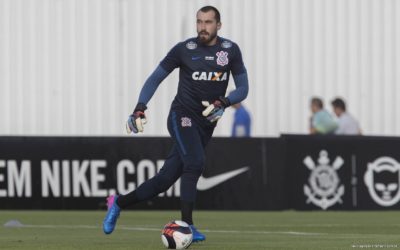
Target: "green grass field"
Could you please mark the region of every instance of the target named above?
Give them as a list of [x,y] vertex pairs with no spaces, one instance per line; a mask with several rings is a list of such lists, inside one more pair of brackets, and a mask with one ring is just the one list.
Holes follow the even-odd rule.
[[[195,215],[196,224],[200,230],[206,234],[207,238],[205,242],[191,245],[190,249],[236,249],[240,250],[253,249],[349,249],[400,248],[400,212],[395,211],[385,212],[296,212],[292,211],[280,212],[225,212],[197,211]],[[131,211],[122,213],[116,231],[111,235],[103,235],[101,224],[105,212],[92,211],[0,211],[0,249],[104,249],[164,249],[160,237],[160,232],[163,225],[169,221],[180,217],[178,211],[155,211],[151,212]],[[8,220],[18,219],[25,226],[12,228],[3,226]]]

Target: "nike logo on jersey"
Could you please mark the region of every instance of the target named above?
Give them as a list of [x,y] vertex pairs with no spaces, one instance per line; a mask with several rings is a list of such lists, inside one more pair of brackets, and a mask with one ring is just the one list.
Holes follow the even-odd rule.
[[197,184],[197,190],[202,191],[204,191],[212,188],[236,176],[248,170],[249,168],[248,166],[235,170],[231,171],[221,174],[211,177],[207,177],[200,176],[199,180]]
[[201,56],[192,56],[192,59],[193,61],[198,60],[202,58]]
[[192,77],[193,80],[198,80],[215,81],[223,81],[227,80],[227,76],[228,76],[227,72],[201,72],[195,71],[197,72],[193,72]]

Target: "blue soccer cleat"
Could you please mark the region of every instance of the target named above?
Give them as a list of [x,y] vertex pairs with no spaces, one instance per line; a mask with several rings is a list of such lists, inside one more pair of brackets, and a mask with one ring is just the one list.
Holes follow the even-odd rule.
[[111,234],[113,231],[116,225],[117,220],[120,214],[120,209],[116,202],[118,198],[118,195],[112,195],[107,198],[107,204],[108,210],[103,222],[103,230],[105,234]]
[[206,238],[205,235],[199,232],[194,225],[190,225],[191,231],[192,229],[193,237],[192,242],[198,242],[205,241]]

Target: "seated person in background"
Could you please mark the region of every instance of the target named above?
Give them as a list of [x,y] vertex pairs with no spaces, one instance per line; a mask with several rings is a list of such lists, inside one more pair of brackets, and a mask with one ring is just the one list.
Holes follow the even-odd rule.
[[361,131],[359,125],[359,124],[356,119],[347,112],[346,111],[346,106],[344,101],[340,98],[336,98],[331,102],[334,112],[335,113],[337,117],[338,127],[335,131],[335,134],[342,135],[361,135]]
[[235,108],[234,119],[233,123],[231,136],[234,137],[250,137],[251,121],[250,115],[249,113],[241,103],[238,103],[231,106]]
[[311,110],[313,114],[310,121],[310,133],[313,134],[333,134],[335,130],[336,130],[338,126],[336,122],[330,114],[329,112],[324,109],[323,108],[323,103],[321,99],[316,97],[315,97],[311,99]]

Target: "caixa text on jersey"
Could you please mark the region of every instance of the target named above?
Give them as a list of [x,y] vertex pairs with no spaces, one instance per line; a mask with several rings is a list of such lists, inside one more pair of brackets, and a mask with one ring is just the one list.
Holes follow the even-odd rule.
[[194,80],[217,81],[226,81],[228,77],[228,73],[226,72],[202,72],[194,71],[192,75],[192,79]]

